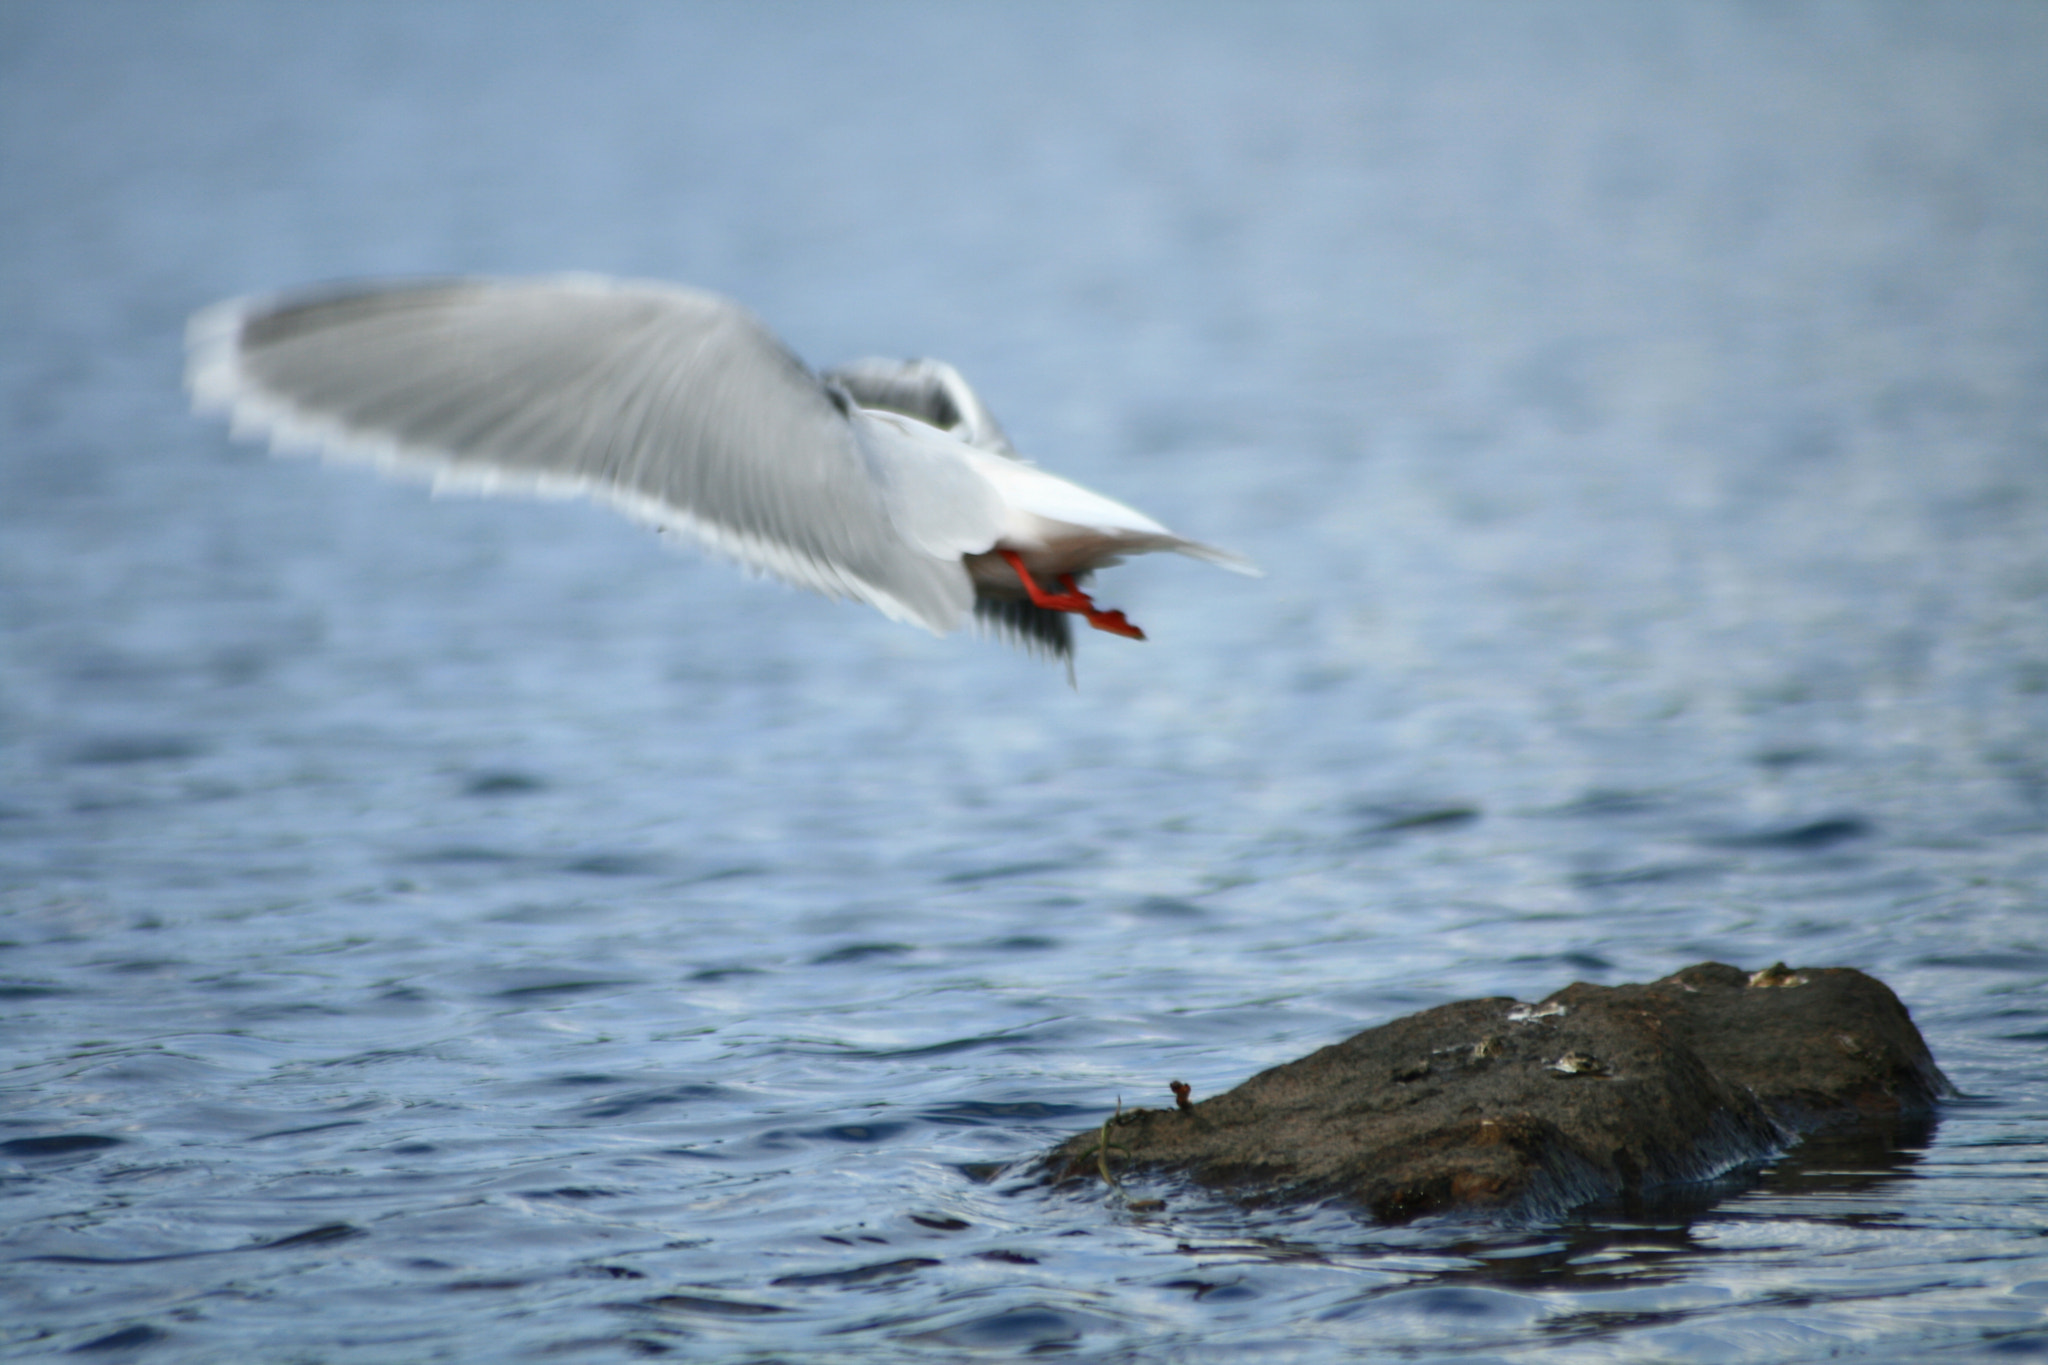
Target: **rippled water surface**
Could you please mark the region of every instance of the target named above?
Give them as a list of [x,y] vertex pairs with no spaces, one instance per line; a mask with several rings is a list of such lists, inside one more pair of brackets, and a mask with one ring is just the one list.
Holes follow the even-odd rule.
[[[171,1361],[952,1359],[1045,1350],[1091,1359],[1822,1359],[2048,1352],[2048,11],[2024,4],[1251,8],[69,4],[0,6],[0,1245],[0,1352]],[[1101,582],[1153,638],[1083,640],[1078,689],[1027,656],[751,581],[584,505],[459,501],[242,446],[187,413],[178,378],[184,317],[214,298],[329,277],[573,268],[680,279],[742,297],[818,364],[876,352],[952,359],[1030,454],[1267,568],[1254,582],[1184,561],[1132,563]],[[1177,1189],[1158,1213],[989,1172],[1186,1078],[1200,1095],[1372,1024],[1451,999],[1650,979],[1701,959],[1864,967],[1901,993],[1966,1098],[1904,1140],[1810,1144],[1751,1180],[1555,1225],[1369,1225],[1341,1209],[1247,1213]]]

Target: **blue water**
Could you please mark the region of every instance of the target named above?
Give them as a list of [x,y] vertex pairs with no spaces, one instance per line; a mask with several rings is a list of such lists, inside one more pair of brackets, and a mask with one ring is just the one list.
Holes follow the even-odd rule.
[[[2021,4],[1106,7],[15,3],[0,15],[0,1354],[160,1361],[943,1360],[1049,1351],[1087,1360],[1806,1360],[2048,1356],[2048,9]],[[677,279],[744,299],[814,362],[931,353],[959,365],[1028,454],[1268,569],[1256,582],[1184,561],[1131,563],[1099,583],[1153,638],[1082,640],[1078,691],[1054,668],[969,634],[944,640],[738,574],[586,506],[456,500],[232,443],[179,392],[183,319],[213,299],[335,277],[573,269]],[[1247,1212],[1168,1186],[1163,1212],[988,1172],[1186,1079],[1200,1096],[1361,1028],[1443,1001],[1653,978],[1701,959],[1863,967],[1900,992],[1965,1098],[1925,1133],[1803,1148],[1750,1181],[1551,1225],[1372,1225],[1340,1209]]]

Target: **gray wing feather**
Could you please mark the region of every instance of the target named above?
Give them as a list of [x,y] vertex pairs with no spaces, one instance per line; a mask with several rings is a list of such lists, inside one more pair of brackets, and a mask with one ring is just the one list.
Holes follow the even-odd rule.
[[915,472],[855,425],[847,406],[751,314],[718,296],[667,286],[573,276],[523,281],[457,280],[222,304],[195,317],[189,335],[189,380],[199,407],[227,410],[239,431],[267,434],[279,448],[309,447],[397,471],[424,470],[442,487],[599,496],[646,520],[687,530],[743,563],[830,595],[855,597],[941,633],[960,624],[974,601],[960,555],[932,547],[983,534],[954,524],[951,534],[933,534],[914,504],[958,498],[947,482],[921,492]]
[[1013,457],[1016,453],[1005,432],[958,371],[944,362],[929,359],[899,360],[868,358],[826,371],[824,380],[841,385],[861,407],[894,412],[916,418],[980,449]]
[[960,556],[985,552],[995,544],[1004,516],[1003,500],[992,483],[970,465],[959,440],[926,424],[887,411],[859,410],[850,417],[870,472],[897,531],[926,554],[958,562]]

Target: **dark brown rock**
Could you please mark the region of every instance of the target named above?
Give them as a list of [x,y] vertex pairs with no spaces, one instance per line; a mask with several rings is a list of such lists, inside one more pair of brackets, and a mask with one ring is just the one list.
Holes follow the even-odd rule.
[[1706,1180],[1773,1155],[1804,1134],[1837,1124],[1880,1123],[1926,1115],[1951,1089],[1897,997],[1883,983],[1852,969],[1768,969],[1754,974],[1708,962],[1648,985],[1572,985],[1535,1006],[1490,998],[1447,1005],[1374,1028],[1185,1108],[1129,1110],[1109,1123],[1106,1155],[1100,1129],[1078,1134],[1042,1159],[1050,1179],[1099,1178],[1104,1156],[1117,1177],[1140,1172],[1175,1174],[1254,1202],[1348,1198],[1386,1221],[1463,1209],[1546,1218],[1574,1206]]

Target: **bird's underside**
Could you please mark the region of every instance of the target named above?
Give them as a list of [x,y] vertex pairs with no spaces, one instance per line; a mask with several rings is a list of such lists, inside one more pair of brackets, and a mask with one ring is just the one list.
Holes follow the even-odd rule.
[[1103,631],[1144,638],[1119,612],[1099,609],[1080,586],[1093,570],[1128,554],[1167,549],[1255,573],[1240,557],[1174,535],[1149,517],[1019,460],[1000,426],[959,374],[943,362],[864,360],[815,376],[749,312],[717,296],[671,286],[566,276],[357,286],[280,298],[230,301],[195,316],[188,336],[189,382],[199,408],[225,410],[238,434],[264,435],[279,450],[304,450],[430,478],[438,488],[594,495],[641,519],[684,531],[747,566],[829,595],[861,598],[890,616],[945,633],[968,617],[1034,651],[1071,661],[1073,615]]
[[[1062,590],[1049,592],[1024,562],[1020,551],[999,544],[991,552],[966,557],[970,576],[975,585],[974,615],[987,629],[1026,648],[1072,662],[1072,617],[1079,615],[1094,628],[1140,640],[1145,635],[1119,611],[1102,611],[1078,585],[1090,576],[1089,570],[1051,574]],[[916,419],[990,453],[1015,457],[1006,434],[957,371],[944,362],[922,359],[901,362],[871,359],[825,372],[825,382],[843,387],[855,403],[866,410],[892,412]]]

